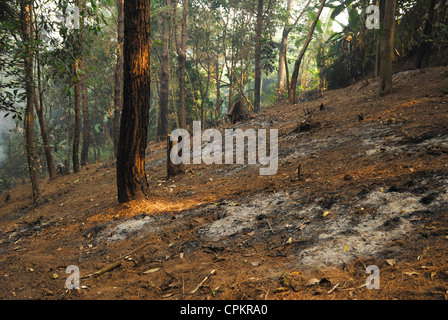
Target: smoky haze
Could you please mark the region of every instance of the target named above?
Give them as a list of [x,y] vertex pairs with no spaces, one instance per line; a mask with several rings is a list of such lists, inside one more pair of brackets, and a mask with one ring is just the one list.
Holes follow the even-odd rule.
[[2,166],[4,162],[7,157],[8,146],[8,142],[9,130],[13,128],[14,122],[15,121],[11,120],[10,116],[6,117],[7,118],[4,117],[6,113],[0,111],[0,167]]

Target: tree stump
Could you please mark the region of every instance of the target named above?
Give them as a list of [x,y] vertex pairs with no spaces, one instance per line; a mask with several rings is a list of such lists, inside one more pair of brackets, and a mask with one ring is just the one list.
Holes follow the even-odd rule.
[[[172,150],[174,146],[173,141],[171,141],[171,135],[167,135],[167,180],[179,174],[184,173],[184,165],[182,162],[179,164],[174,164],[171,159],[171,150]],[[182,136],[179,136],[178,141],[178,145],[182,140]],[[178,154],[179,157],[183,156],[182,155],[182,149]]]
[[243,121],[244,120],[246,116],[244,112],[244,105],[241,98],[239,100],[235,102],[231,108],[228,113],[228,116],[233,124],[234,124],[239,121]]

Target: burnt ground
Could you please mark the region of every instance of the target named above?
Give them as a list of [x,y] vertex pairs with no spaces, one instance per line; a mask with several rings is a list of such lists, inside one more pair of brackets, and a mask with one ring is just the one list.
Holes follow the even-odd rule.
[[[225,124],[219,128],[279,129],[279,164],[277,175],[259,176],[260,165],[187,165],[185,174],[166,181],[166,151],[164,143],[149,143],[146,164],[151,193],[148,198],[123,205],[117,204],[114,162],[89,165],[79,173],[42,181],[43,196],[35,206],[30,199],[30,186],[23,185],[11,190],[11,200],[0,203],[0,299],[194,299],[447,299],[448,290],[448,67],[401,72],[394,75],[395,92],[385,97],[376,97],[378,82],[373,79],[364,80],[344,89],[325,92],[323,96],[291,106],[283,101],[236,125]],[[81,290],[65,290],[68,265],[78,265],[81,276]],[[380,271],[380,290],[370,290],[365,287],[368,265],[377,265]]]

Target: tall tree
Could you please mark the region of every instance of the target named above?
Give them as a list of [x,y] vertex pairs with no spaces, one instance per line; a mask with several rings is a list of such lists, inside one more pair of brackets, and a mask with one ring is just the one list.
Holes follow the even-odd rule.
[[123,56],[124,60],[123,69],[123,107],[121,117],[120,134],[117,158],[117,174],[118,202],[123,203],[146,196],[148,191],[148,185],[145,167],[145,155],[149,117],[150,93],[150,0],[126,0],[124,4],[124,45]]
[[395,14],[396,0],[385,0],[385,13],[384,17],[382,37],[381,41],[380,64],[380,82],[379,95],[385,95],[391,93],[393,88],[392,79],[392,75],[393,71],[392,69],[394,42]]
[[280,45],[279,56],[278,79],[278,83],[279,97],[285,89],[285,74],[287,67],[287,52],[288,38],[291,31],[292,31],[308,8],[312,0],[308,0],[308,1],[304,8],[291,25],[290,19],[292,8],[295,0],[287,0],[287,15],[284,27],[282,33],[282,37]]
[[179,109],[180,127],[184,129],[187,129],[186,118],[185,94],[186,74],[186,59],[187,25],[187,15],[189,0],[183,0],[183,7],[181,29],[181,38],[179,42],[178,35],[178,26],[179,28],[177,17],[177,0],[173,1],[173,2],[174,12],[173,10],[174,20],[174,27],[175,43],[178,57],[179,69],[179,91],[180,105]]
[[264,0],[258,0],[257,11],[257,20],[255,34],[255,38],[256,42],[255,47],[255,73],[254,94],[254,113],[260,113],[261,95],[261,40],[263,24],[263,12]]
[[[80,49],[81,45],[80,41],[79,32],[74,31],[76,35],[74,43],[74,49],[73,76],[75,95],[75,104],[74,108],[75,112],[74,126],[73,147],[72,157],[73,159],[73,169],[75,173],[78,173],[80,168],[79,159],[80,132],[81,130],[81,91],[80,70],[79,72],[80,64]],[[82,0],[75,0],[75,6],[79,8]]]
[[[90,129],[89,131],[90,123],[89,109],[88,98],[87,73],[86,50],[81,50],[83,51],[80,62],[81,69],[80,82],[81,86],[82,120],[82,138],[81,161],[81,166],[86,166],[88,162],[88,153],[90,141]],[[81,6],[80,10],[81,14],[80,21],[80,42],[84,48],[85,47],[84,43],[86,39],[85,20],[85,0],[80,0],[80,4]]]
[[39,182],[35,157],[34,140],[34,116],[35,90],[33,70],[33,45],[32,41],[33,35],[33,0],[21,0],[20,6],[21,8],[20,22],[21,26],[21,34],[24,45],[23,55],[25,71],[25,82],[26,104],[24,121],[25,135],[25,147],[29,173],[31,181],[33,202],[34,200],[36,202],[40,194]]
[[43,108],[43,98],[42,77],[41,73],[39,32],[37,23],[37,19],[35,19],[35,38],[36,44],[35,46],[36,50],[35,54],[37,67],[37,76],[38,92],[38,96],[35,91],[34,94],[35,107],[38,117],[39,125],[41,133],[48,173],[50,179],[54,179],[56,176],[53,158],[51,152],[50,139],[49,139],[44,119]]
[[82,138],[81,161],[81,166],[86,166],[88,162],[88,153],[90,141],[90,129],[89,131],[90,123],[89,109],[88,98],[88,90],[86,76],[87,68],[86,59],[83,55],[81,62],[81,87],[82,109]]
[[116,0],[117,10],[118,12],[117,17],[117,47],[116,52],[117,58],[115,70],[114,97],[114,113],[113,122],[114,144],[114,149],[115,157],[117,157],[118,146],[119,138],[119,133],[120,115],[122,107],[122,98],[123,76],[123,47],[124,25],[124,17],[123,4],[124,0]]
[[[166,137],[169,133],[168,113],[169,95],[169,88],[170,66],[169,62],[170,58],[170,54],[169,50],[170,46],[170,38],[169,19],[166,13],[162,18],[162,44],[161,69],[160,83],[159,106],[159,119],[158,124],[157,135],[160,141],[165,141]],[[168,7],[171,5],[170,0],[166,0],[166,6]]]
[[429,58],[430,53],[432,44],[431,38],[433,28],[435,12],[435,8],[437,0],[431,0],[429,5],[427,14],[425,16],[423,33],[423,37],[419,48],[417,54],[416,64],[416,68],[420,68],[426,63]]
[[311,41],[313,33],[325,4],[326,0],[322,0],[319,7],[318,11],[312,24],[309,30],[308,35],[302,48],[295,62],[293,73],[291,77],[289,92],[289,100],[288,98],[290,104],[295,104],[296,98],[296,89],[298,76],[301,62],[304,56],[309,44]]

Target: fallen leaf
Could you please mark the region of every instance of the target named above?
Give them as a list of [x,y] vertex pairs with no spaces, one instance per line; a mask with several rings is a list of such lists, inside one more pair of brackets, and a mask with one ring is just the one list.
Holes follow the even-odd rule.
[[315,285],[321,281],[315,278],[312,278],[310,279],[306,282],[306,286],[311,286]]
[[396,261],[395,259],[386,259],[387,264],[391,266],[395,265]]
[[160,270],[160,268],[152,268],[154,269],[150,269],[142,273],[147,274],[154,273]]
[[346,244],[344,248],[344,252],[347,252],[349,248],[348,244]]
[[403,274],[411,276],[415,275],[419,275],[419,273],[413,271],[411,272],[403,272]]
[[323,217],[325,217],[332,212],[330,211],[326,211],[323,213]]

